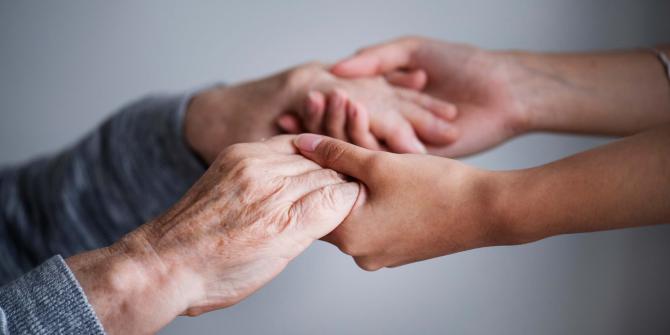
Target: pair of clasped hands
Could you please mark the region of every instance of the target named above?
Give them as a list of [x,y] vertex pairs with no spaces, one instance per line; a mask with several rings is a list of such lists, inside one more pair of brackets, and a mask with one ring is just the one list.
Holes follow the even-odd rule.
[[[369,47],[332,66],[306,64],[263,79],[203,91],[191,99],[184,120],[184,140],[210,167],[198,182],[166,213],[139,228],[108,248],[70,257],[67,261],[108,333],[144,333],[157,331],[178,315],[195,315],[236,304],[271,280],[316,239],[331,242],[367,270],[391,267],[479,247],[524,243],[563,233],[598,230],[662,222],[669,214],[659,199],[668,199],[657,186],[665,183],[663,167],[669,128],[644,133],[580,156],[523,173],[484,171],[448,158],[476,153],[532,129],[631,135],[666,122],[667,84],[655,57],[644,52],[577,57],[537,56],[482,50],[471,46],[411,37]],[[573,78],[559,81],[553,72]],[[630,175],[644,166],[646,173]],[[528,210],[541,207],[540,214]],[[591,95],[582,94],[587,86]]]
[[[195,315],[233,305],[263,286],[315,240],[321,239],[336,245],[366,271],[395,266],[494,243],[491,228],[473,218],[481,210],[478,182],[486,173],[449,159],[428,155],[457,156],[476,152],[514,134],[514,107],[505,104],[506,94],[495,89],[495,70],[475,48],[419,39],[404,39],[364,51],[331,67],[309,63],[261,80],[206,90],[192,98],[184,119],[184,140],[210,167],[197,183],[168,212],[132,232],[104,251],[104,262],[92,266],[89,259],[103,256],[82,253],[67,260],[108,332],[139,333],[156,331],[180,314]],[[99,285],[101,273],[111,273],[108,286]],[[110,307],[120,304],[126,306],[123,311]],[[328,135],[304,134],[292,135],[303,131]],[[140,296],[142,303],[131,303]],[[470,102],[460,106],[462,98]]]

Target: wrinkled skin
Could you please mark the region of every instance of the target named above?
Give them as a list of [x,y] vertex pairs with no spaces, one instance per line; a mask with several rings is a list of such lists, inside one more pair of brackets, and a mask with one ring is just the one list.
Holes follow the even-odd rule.
[[276,138],[260,143],[235,145],[225,150],[209,170],[175,207],[147,228],[153,248],[160,254],[195,274],[199,277],[203,295],[197,304],[190,306],[186,313],[197,314],[237,303],[276,276],[289,262],[316,240],[333,230],[348,214],[358,194],[358,184],[348,183],[332,170],[324,169],[296,154],[288,138]]
[[346,181],[333,170],[325,169],[298,154],[291,142],[292,136],[284,135],[263,142],[233,145],[221,153],[202,177],[184,196],[181,200],[162,216],[142,226],[111,246],[70,257],[67,261],[108,333],[137,334],[156,332],[179,314],[196,315],[235,304],[259,289],[285,268],[289,261],[306,249],[311,243],[332,231],[349,213],[359,194],[359,183]]
[[[318,123],[308,111],[314,110],[305,105],[310,92],[339,92],[351,95],[362,102],[373,117],[371,128],[390,143],[386,143],[401,152],[421,152],[423,148],[414,131],[413,126],[419,135],[445,143],[452,141],[456,133],[435,133],[432,124],[445,123],[439,113],[449,106],[419,93],[409,90],[393,87],[380,78],[369,78],[358,80],[346,80],[330,74],[322,64],[310,63],[295,67],[271,76],[230,86],[219,86],[204,91],[194,96],[189,105],[184,119],[184,135],[187,143],[205,162],[211,163],[223,149],[233,144],[258,141],[280,134],[280,126],[285,131],[296,133],[306,128],[313,128]],[[342,113],[319,114],[330,115],[337,122],[346,116]],[[320,128],[318,132],[327,131]]]

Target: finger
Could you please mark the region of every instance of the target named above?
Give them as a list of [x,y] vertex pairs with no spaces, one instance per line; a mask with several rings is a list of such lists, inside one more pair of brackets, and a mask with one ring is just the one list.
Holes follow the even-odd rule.
[[290,114],[284,114],[279,116],[276,122],[278,127],[285,132],[291,134],[297,134],[302,132],[302,128],[298,119],[294,115]]
[[396,71],[388,73],[385,77],[387,81],[393,85],[397,86],[401,86],[410,89],[419,91],[424,89],[427,83],[428,79],[427,75],[425,71],[421,69],[415,69],[417,70],[405,71]]
[[[482,119],[471,113],[463,113],[454,123],[455,127],[460,130],[461,134],[455,142],[449,145],[431,148],[431,153],[445,157],[461,157],[475,154],[484,150],[489,149],[505,140],[508,135],[504,133],[499,133],[500,124],[495,122],[482,122]],[[472,130],[467,132],[464,130]],[[486,134],[486,136],[481,135]]]
[[357,199],[360,188],[358,182],[349,182],[325,186],[306,195],[292,205],[290,209],[290,215],[296,222],[296,229],[301,233],[306,235],[312,240],[318,239],[326,235],[336,228],[349,214]]
[[354,260],[357,265],[362,269],[366,271],[376,271],[384,267],[378,256],[353,256]]
[[294,142],[301,154],[323,167],[332,169],[358,179],[365,179],[368,161],[371,157],[373,152],[358,146],[328,137],[311,134],[302,134],[297,136]]
[[326,111],[324,128],[325,132],[328,136],[342,140],[347,142],[347,137],[345,131],[347,97],[346,93],[338,89],[336,89],[328,95],[328,104]]
[[298,153],[299,154],[285,155],[276,155],[273,158],[269,157],[265,158],[266,160],[267,171],[271,171],[273,174],[291,177],[297,176],[319,170],[324,170],[321,166],[314,162],[306,158]]
[[270,150],[276,153],[290,154],[294,154],[298,153],[298,152],[292,142],[297,135],[278,135],[262,141],[260,142],[270,148]]
[[331,69],[331,73],[344,77],[354,77],[378,75],[402,68],[411,68],[414,54],[420,45],[420,40],[416,38],[402,38],[397,40],[366,48],[358,52],[353,56],[337,63]]
[[394,126],[383,130],[381,133],[374,133],[377,137],[384,140],[390,151],[398,153],[427,153],[426,149],[422,142],[419,140],[412,127],[406,119],[398,115],[398,119],[394,120],[391,122]]
[[278,177],[285,177],[290,178],[314,171],[323,170],[321,166],[314,162],[300,155],[274,155],[277,157],[260,157],[256,159],[251,159],[250,164],[257,164],[251,168],[259,175],[270,175]]
[[377,140],[370,131],[369,117],[369,113],[361,104],[349,101],[347,105],[347,132],[349,137],[354,144],[373,150],[380,150],[380,146]]
[[303,120],[305,128],[310,132],[318,133],[322,133],[322,123],[323,117],[325,113],[325,96],[321,92],[315,91],[310,91],[306,97],[303,109]]
[[[291,187],[286,188],[283,192],[284,195],[292,201],[296,201],[309,193],[326,186],[336,184],[347,182],[345,176],[331,169],[325,169],[310,161],[318,167],[318,169],[305,172],[294,176],[288,177]],[[301,158],[306,160],[304,157],[300,156]]]
[[422,141],[436,145],[445,145],[454,142],[458,136],[457,128],[450,123],[438,117],[426,110],[418,107],[417,105],[410,103],[403,103],[401,106],[401,113],[406,120],[411,124],[414,131]]
[[454,120],[457,115],[457,109],[456,105],[440,99],[435,98],[429,95],[407,89],[396,89],[396,94],[402,99],[413,103],[431,112],[442,119],[449,120]]

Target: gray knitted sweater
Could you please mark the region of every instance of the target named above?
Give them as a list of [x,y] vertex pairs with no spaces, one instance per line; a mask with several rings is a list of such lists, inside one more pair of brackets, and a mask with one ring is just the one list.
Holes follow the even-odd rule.
[[54,156],[41,158],[27,164],[0,169],[0,285],[5,285],[0,288],[0,334],[102,334],[104,331],[80,286],[62,258],[87,250],[109,245],[126,233],[159,214],[173,204],[204,171],[204,166],[185,145],[182,136],[182,117],[190,95],[176,96],[148,97],[125,107],[74,146]]

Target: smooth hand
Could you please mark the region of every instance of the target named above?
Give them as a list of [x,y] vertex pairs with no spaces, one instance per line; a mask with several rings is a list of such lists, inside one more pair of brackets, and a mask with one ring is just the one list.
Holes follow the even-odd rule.
[[296,72],[294,80],[301,84],[292,86],[301,87],[305,97],[303,105],[295,114],[286,114],[278,119],[278,125],[287,132],[294,133],[305,131],[324,134],[374,150],[384,149],[400,153],[426,153],[425,144],[445,145],[453,142],[458,136],[458,131],[450,122],[456,118],[456,110],[455,106],[414,90],[391,86],[383,77],[351,79],[346,80],[330,74],[323,65],[312,64]]
[[429,155],[403,155],[369,150],[330,138],[312,134],[305,134],[298,136],[295,142],[301,153],[319,164],[356,178],[365,186],[349,217],[335,230],[323,239],[336,245],[344,252],[353,256],[358,265],[367,270],[395,266],[474,248],[497,244],[505,236],[494,218],[493,200],[496,194],[490,186],[491,173],[473,168],[453,160]]
[[415,37],[407,37],[363,49],[353,56],[338,63],[332,68],[332,72],[339,76],[348,78],[383,75],[393,84],[421,91],[455,105],[458,111],[458,118],[452,123],[459,131],[459,136],[453,143],[429,148],[430,153],[452,157],[473,154],[494,146],[513,136],[526,131],[527,125],[527,112],[518,93],[515,89],[515,80],[521,72],[516,64],[506,55],[483,50],[467,45],[450,43]]

